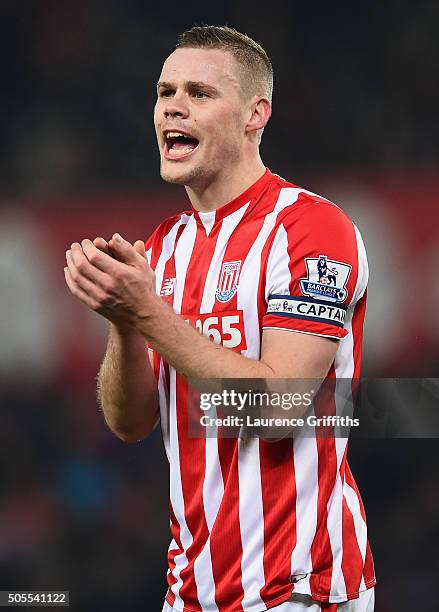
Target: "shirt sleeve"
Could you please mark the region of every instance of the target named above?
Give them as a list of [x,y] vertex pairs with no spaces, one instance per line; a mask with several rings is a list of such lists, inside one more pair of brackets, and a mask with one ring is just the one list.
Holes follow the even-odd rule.
[[274,234],[266,265],[265,299],[267,306],[262,323],[263,328],[283,329],[338,339],[344,338],[348,333],[345,327],[357,302],[365,292],[368,278],[367,259],[360,233],[353,223],[336,205],[326,201],[304,199],[284,214]]
[[151,267],[153,263],[153,248],[154,244],[155,236],[157,230],[155,230],[149,237],[145,242],[145,255],[148,262]]

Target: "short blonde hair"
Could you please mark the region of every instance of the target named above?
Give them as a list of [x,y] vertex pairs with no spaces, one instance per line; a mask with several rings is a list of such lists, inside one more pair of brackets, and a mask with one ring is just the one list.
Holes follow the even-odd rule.
[[253,95],[265,95],[271,102],[273,87],[273,69],[271,61],[262,46],[245,34],[227,26],[195,26],[179,35],[176,48],[201,48],[218,49],[230,52],[234,56],[242,70],[241,84],[244,96]]

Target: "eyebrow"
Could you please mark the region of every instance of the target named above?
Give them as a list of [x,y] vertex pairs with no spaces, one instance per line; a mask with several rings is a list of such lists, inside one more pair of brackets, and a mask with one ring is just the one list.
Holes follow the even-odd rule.
[[[204,89],[209,91],[213,93],[217,93],[219,91],[215,87],[201,81],[186,81],[185,84],[185,89],[189,90],[198,89]],[[157,90],[162,89],[175,89],[175,85],[171,83],[164,81],[159,81],[157,84]]]

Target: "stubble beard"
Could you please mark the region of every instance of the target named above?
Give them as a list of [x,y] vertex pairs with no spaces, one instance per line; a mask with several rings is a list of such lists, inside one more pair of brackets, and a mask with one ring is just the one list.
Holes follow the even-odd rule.
[[196,189],[203,189],[216,179],[221,174],[225,166],[232,166],[239,163],[240,159],[240,148],[233,143],[229,143],[229,145],[222,155],[224,163],[212,162],[212,160],[207,160],[203,163],[199,163],[185,170],[179,170],[178,173],[171,170],[169,173],[166,168],[167,161],[161,158],[160,167],[160,172],[162,179],[166,182]]
[[162,179],[166,182],[173,184],[188,186],[198,181],[202,177],[203,173],[203,167],[197,166],[190,168],[185,171],[178,172],[178,174],[172,171],[167,171],[165,164],[161,160],[160,170],[160,174]]

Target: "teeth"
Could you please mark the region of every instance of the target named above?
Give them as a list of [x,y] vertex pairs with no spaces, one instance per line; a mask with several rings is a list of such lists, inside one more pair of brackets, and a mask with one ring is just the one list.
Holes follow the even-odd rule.
[[166,134],[166,138],[176,138],[181,137],[188,138],[188,136],[180,132],[169,132]]

